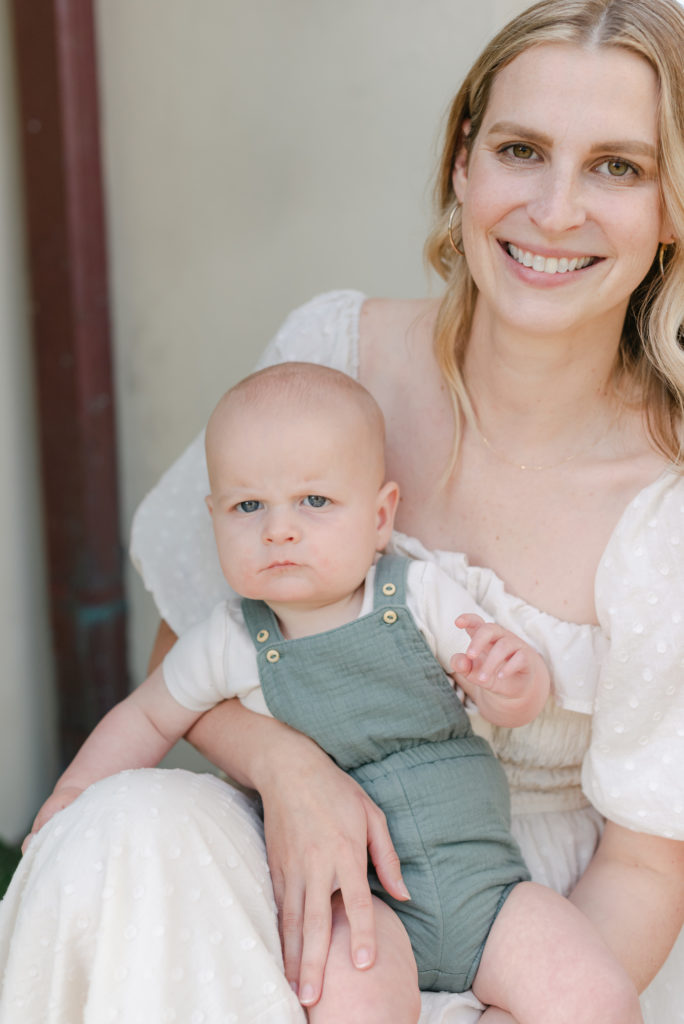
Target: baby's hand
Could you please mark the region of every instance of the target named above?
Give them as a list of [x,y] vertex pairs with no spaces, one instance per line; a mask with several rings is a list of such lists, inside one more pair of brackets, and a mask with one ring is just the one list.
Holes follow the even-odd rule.
[[70,805],[83,791],[80,787],[70,785],[55,790],[42,806],[35,818],[30,832],[23,841],[21,848],[23,854],[26,850],[31,839],[56,813]]
[[464,614],[455,619],[455,625],[468,632],[471,642],[465,654],[453,655],[451,667],[460,684],[469,695],[475,697],[473,689],[481,688],[506,698],[517,698],[536,678],[540,670],[546,676],[546,669],[540,654],[514,634],[494,623],[485,621],[477,614]]

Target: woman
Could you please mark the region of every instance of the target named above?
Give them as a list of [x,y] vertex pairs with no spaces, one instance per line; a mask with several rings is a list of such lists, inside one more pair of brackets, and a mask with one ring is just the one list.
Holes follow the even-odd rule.
[[[388,430],[388,474],[402,485],[398,548],[440,561],[497,620],[537,646],[553,670],[555,697],[532,726],[488,735],[511,781],[515,833],[534,876],[568,894],[594,924],[642,990],[657,976],[684,922],[684,808],[681,796],[683,708],[681,666],[684,477],[682,463],[684,236],[684,14],[673,0],[544,0],[505,28],[477,61],[453,104],[439,176],[439,216],[427,254],[447,284],[442,301],[366,301],[357,292],[326,295],[292,314],[262,360],[305,359],[329,363],[359,377],[384,408]],[[307,739],[231,703],[201,719],[191,738],[216,764],[261,795],[285,959],[284,974],[258,824],[249,803],[215,779],[157,771],[99,783],[33,841],[3,907],[1,940],[7,968],[0,1021],[93,1020],[297,1021],[303,1018],[286,976],[306,1003],[318,998],[328,944],[332,893],[340,888],[348,917],[350,953],[361,968],[377,959],[365,879],[366,843],[386,886],[399,896],[400,874],[380,815]],[[164,620],[154,658],[222,595],[203,499],[207,481],[197,441],[141,507],[132,547]],[[643,1000],[648,1024],[672,1024],[684,1014],[677,949]],[[423,1021],[464,1024],[478,1017],[477,1002],[467,997],[425,994]],[[383,949],[368,984],[382,977]]]

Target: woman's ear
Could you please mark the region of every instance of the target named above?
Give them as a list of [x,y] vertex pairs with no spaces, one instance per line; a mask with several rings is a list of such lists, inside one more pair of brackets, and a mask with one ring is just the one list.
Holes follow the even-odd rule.
[[467,180],[469,152],[469,148],[467,144],[467,140],[469,136],[471,124],[470,119],[467,119],[462,122],[460,143],[455,158],[452,173],[452,184],[457,200],[462,204]]
[[397,483],[391,481],[384,484],[378,493],[376,508],[377,522],[377,550],[382,551],[389,542],[393,528],[399,497],[399,488]]

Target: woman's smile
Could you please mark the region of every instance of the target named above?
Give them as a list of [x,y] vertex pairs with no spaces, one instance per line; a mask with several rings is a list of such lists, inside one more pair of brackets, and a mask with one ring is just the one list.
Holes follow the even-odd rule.
[[525,249],[520,248],[512,243],[502,243],[502,248],[519,264],[536,272],[550,275],[563,274],[583,269],[597,262],[598,257],[588,256],[548,256]]

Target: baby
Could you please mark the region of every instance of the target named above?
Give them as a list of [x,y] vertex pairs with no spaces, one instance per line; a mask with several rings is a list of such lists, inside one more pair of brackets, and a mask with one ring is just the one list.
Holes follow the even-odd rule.
[[[347,375],[309,363],[287,363],[255,373],[229,391],[217,404],[207,427],[206,446],[211,494],[207,498],[222,570],[235,595],[216,608],[209,620],[187,631],[147,680],[100,721],[35,818],[33,833],[93,782],[123,769],[155,765],[201,714],[221,700],[237,695],[244,704],[308,734],[354,777],[384,811],[411,898],[404,903],[388,897],[371,869],[369,877],[375,900],[378,948],[393,943],[397,983],[417,974],[415,1008],[406,1004],[404,1020],[417,1020],[417,988],[460,991],[470,988],[487,1005],[482,1021],[495,1024],[505,1009],[521,1024],[579,1024],[591,1021],[630,1024],[641,1019],[633,987],[582,913],[555,893],[532,882],[509,830],[509,796],[503,771],[485,741],[474,733],[447,671],[454,673],[488,720],[503,727],[525,724],[537,715],[549,695],[550,679],[540,655],[515,636],[483,618],[468,593],[432,563],[379,554],[390,543],[399,487],[384,480],[384,426],[381,412],[370,394]],[[348,950],[334,937],[344,913],[334,915],[333,936],[321,1001],[307,1008],[311,1022],[332,1020],[332,1004],[353,1006],[355,984],[365,973],[351,968]],[[592,1002],[592,991],[603,994],[600,1011]]]

